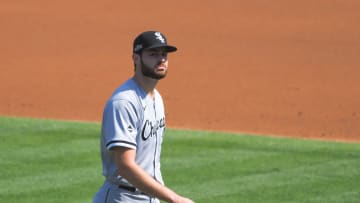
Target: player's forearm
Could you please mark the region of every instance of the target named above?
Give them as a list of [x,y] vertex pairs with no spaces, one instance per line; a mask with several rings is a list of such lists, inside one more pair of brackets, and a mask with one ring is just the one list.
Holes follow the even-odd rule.
[[121,170],[120,171],[120,175],[126,179],[135,187],[147,194],[158,198],[167,202],[177,202],[175,201],[178,197],[178,195],[170,189],[164,186],[155,180],[150,176],[142,169],[134,163],[130,163],[132,164],[123,165],[119,166]]
[[135,162],[135,158],[136,154],[135,150],[120,147],[115,149],[115,157],[119,171],[119,175],[123,177],[129,181],[133,186],[139,189],[143,192],[149,195],[165,201],[171,203],[191,203],[194,202],[177,194],[173,191],[165,186],[164,186],[158,182],[146,172],[138,165]]

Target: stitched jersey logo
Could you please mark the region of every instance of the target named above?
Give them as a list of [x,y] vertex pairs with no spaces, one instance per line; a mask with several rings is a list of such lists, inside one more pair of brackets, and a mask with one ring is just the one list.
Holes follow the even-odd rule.
[[164,38],[161,34],[160,32],[155,32],[156,39],[160,40],[162,43],[165,43],[165,39]]
[[162,119],[155,121],[157,122],[151,122],[153,121],[146,120],[142,130],[141,136],[143,141],[144,140],[145,141],[151,137],[156,137],[157,133],[158,130],[165,127],[165,118],[162,118]]

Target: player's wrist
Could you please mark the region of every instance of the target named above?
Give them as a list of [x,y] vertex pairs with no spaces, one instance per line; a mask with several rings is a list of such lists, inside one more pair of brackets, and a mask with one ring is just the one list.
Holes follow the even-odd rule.
[[174,195],[170,195],[169,200],[166,202],[170,203],[174,203],[178,202],[179,196],[176,194],[172,194]]
[[172,197],[174,198],[170,201],[167,202],[169,203],[194,203],[193,201],[189,199],[176,194]]
[[178,195],[174,192],[173,191],[166,187],[163,188],[165,189],[163,194],[161,196],[163,197],[158,197],[168,203],[175,203]]

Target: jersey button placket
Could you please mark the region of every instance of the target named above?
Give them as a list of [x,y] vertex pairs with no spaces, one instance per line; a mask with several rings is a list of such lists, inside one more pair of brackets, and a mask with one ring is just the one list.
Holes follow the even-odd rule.
[[156,172],[156,160],[158,148],[158,138],[157,134],[158,136],[157,130],[158,132],[157,117],[156,106],[156,102],[155,98],[151,101],[153,101],[154,119],[155,123],[155,131],[154,129],[155,135],[154,134],[155,138],[155,143],[154,148],[155,146],[153,161],[154,165],[153,163],[153,176],[157,181]]

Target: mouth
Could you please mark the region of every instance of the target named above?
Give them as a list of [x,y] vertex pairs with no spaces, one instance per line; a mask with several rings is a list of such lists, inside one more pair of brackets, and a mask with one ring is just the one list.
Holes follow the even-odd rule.
[[156,70],[160,71],[164,71],[168,68],[164,65],[160,64],[161,65],[156,66]]

